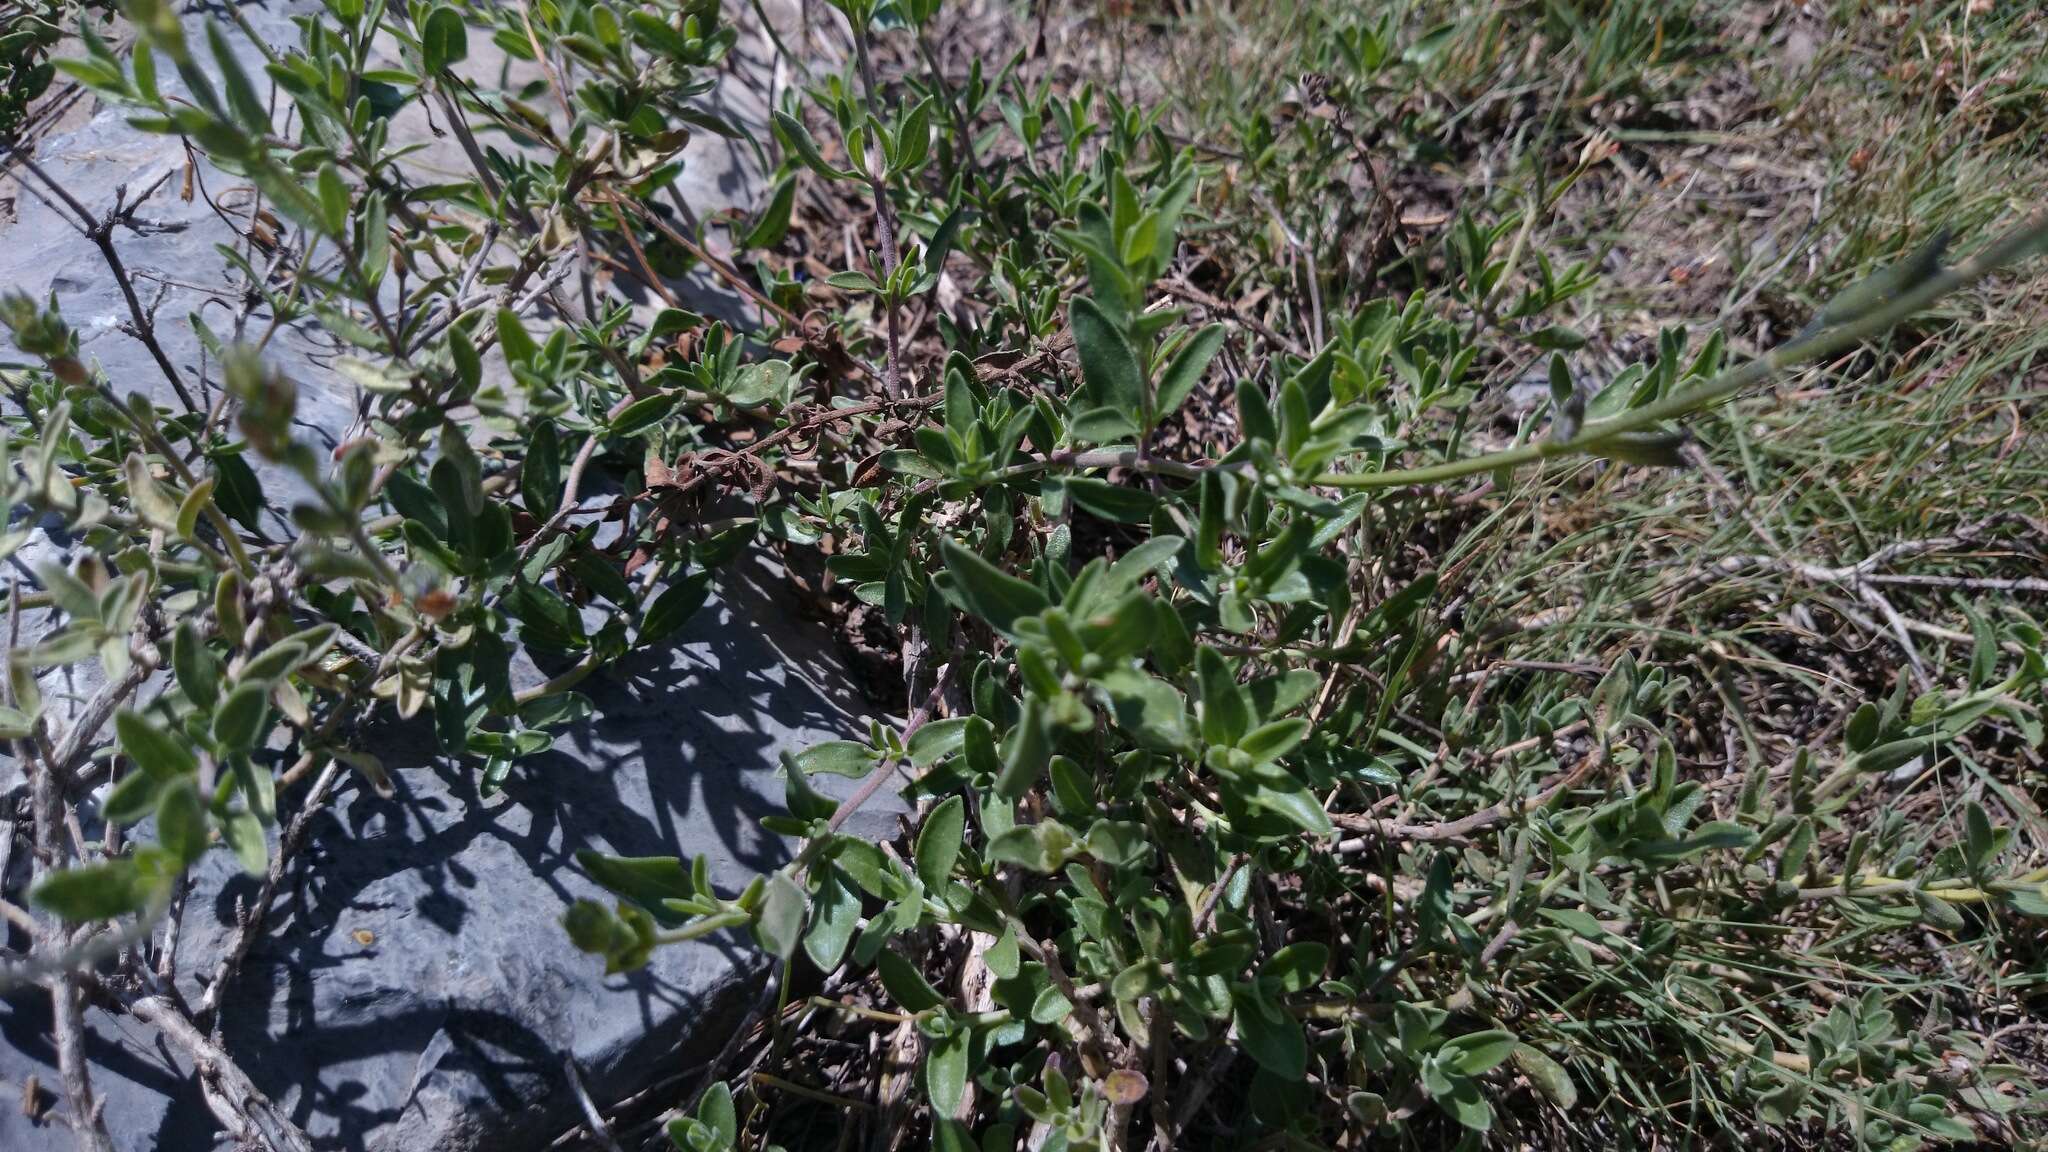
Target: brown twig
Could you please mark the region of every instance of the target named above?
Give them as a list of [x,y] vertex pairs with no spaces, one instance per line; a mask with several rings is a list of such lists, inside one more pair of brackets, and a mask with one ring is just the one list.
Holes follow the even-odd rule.
[[[897,761],[889,760],[877,766],[862,782],[856,791],[839,804],[828,820],[827,832],[836,832],[858,811],[881,790],[893,776]],[[941,700],[953,666],[949,663],[940,667],[930,694],[908,719],[900,735],[905,743],[931,719]]]
[[[1364,852],[1386,841],[1439,842],[1461,839],[1515,817],[1537,811],[1584,780],[1608,761],[1609,745],[1604,735],[1599,735],[1592,748],[1579,764],[1535,795],[1524,800],[1503,800],[1454,820],[1425,824],[1409,824],[1355,817],[1332,817],[1341,825],[1367,834],[1342,840],[1332,850],[1339,855],[1351,855]],[[1605,725],[1595,722],[1596,733]]]
[[611,1131],[609,1126],[587,1090],[574,1057],[564,1056],[563,1064],[565,1077],[584,1115],[590,1131],[605,1147],[608,1152],[625,1152]]
[[156,1028],[160,1034],[184,1051],[194,1064],[207,1104],[227,1133],[244,1147],[262,1148],[271,1152],[314,1152],[313,1142],[285,1111],[260,1091],[227,1052],[195,1026],[173,1001],[161,995],[144,995],[119,1003],[130,1015]]
[[1306,358],[1310,352],[1298,342],[1274,329],[1242,309],[1180,280],[1167,279],[1159,282],[1159,287],[1169,295],[1197,304],[1213,316],[1229,319],[1295,356]]
[[84,1033],[82,993],[77,975],[66,969],[53,980],[51,988],[54,1010],[54,1037],[61,1077],[71,1112],[72,1126],[81,1152],[114,1152],[114,1147],[92,1087],[88,1065],[83,1051]]
[[[77,974],[70,965],[59,962],[48,985],[53,1005],[53,1030],[61,1079],[81,1152],[114,1152],[94,1091],[84,1051],[83,1008]],[[29,740],[14,742],[22,770],[30,779],[36,863],[46,870],[60,866],[68,856],[59,827],[73,823],[52,758],[36,755]],[[65,939],[59,927],[37,937],[36,944],[45,951],[55,948]],[[17,584],[10,599],[10,633],[19,628],[19,590]]]
[[330,760],[279,841],[255,899],[245,910],[230,946],[220,961],[202,998],[197,1017],[211,1026],[219,1011],[223,996],[259,936],[287,865],[306,839],[312,814],[323,806],[343,767],[340,760]]
[[[875,217],[885,285],[895,277],[900,265],[893,206],[889,202],[887,186],[882,171],[874,168],[872,158],[866,176],[875,204]],[[883,382],[886,395],[898,396],[902,387],[901,342],[900,323],[893,297],[888,296],[885,288],[884,303],[887,343]],[[864,94],[871,116],[878,109],[877,86],[868,48],[868,29],[862,25],[853,28],[853,42]]]
[[114,228],[129,216],[138,205],[125,204],[125,186],[117,191],[116,207],[104,216],[97,217],[67,189],[24,152],[12,145],[8,145],[21,164],[78,216],[79,229],[100,251],[121,292],[130,314],[134,335],[146,348],[189,413],[199,414],[202,410],[156,336],[153,318],[143,306],[134,289],[132,277],[112,240]]
[[613,202],[631,210],[665,239],[683,249],[712,269],[717,275],[762,309],[772,314],[794,329],[801,326],[801,319],[758,289],[736,268],[675,228],[640,202],[632,199],[621,199]]
[[[594,432],[584,441],[567,474],[558,508],[522,546],[517,556],[518,565],[522,565],[565,524],[576,508],[584,475],[603,436],[602,432]],[[607,413],[607,421],[615,419],[637,398],[629,394],[613,405]]]

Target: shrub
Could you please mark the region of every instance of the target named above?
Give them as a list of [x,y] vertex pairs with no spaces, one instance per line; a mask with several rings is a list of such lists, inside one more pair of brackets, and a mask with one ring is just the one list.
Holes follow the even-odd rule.
[[[1545,464],[1609,478],[1688,462],[1686,420],[1789,371],[1878,343],[1900,322],[2036,249],[2038,219],[1947,266],[1938,240],[1837,297],[1807,333],[1754,358],[1669,330],[1652,358],[1596,388],[1574,376],[1569,305],[1600,278],[1524,247],[1540,208],[1457,216],[1436,248],[1331,284],[1304,342],[1189,278],[1186,235],[1230,230],[1281,259],[1248,192],[1317,180],[1357,143],[1307,118],[1228,170],[1108,89],[1031,83],[1012,65],[950,78],[934,67],[935,0],[834,0],[851,34],[846,68],[816,72],[772,114],[782,164],[757,215],[728,229],[735,260],[715,256],[715,230],[664,199],[691,131],[734,133],[701,99],[735,36],[716,3],[328,4],[264,70],[293,112],[272,110],[217,30],[191,43],[166,5],[137,0],[132,60],[92,37],[63,71],[257,187],[281,226],[275,269],[237,259],[273,324],[318,324],[350,347],[339,364],[366,396],[358,433],[326,460],[294,434],[295,384],[264,362],[262,334],[200,335],[218,355],[225,399],[209,412],[166,361],[177,403],[159,403],[85,366],[57,302],[8,297],[2,318],[34,368],[12,374],[7,501],[58,519],[88,547],[78,567],[43,566],[11,609],[55,608],[65,626],[12,656],[6,735],[43,776],[81,786],[107,779],[102,748],[48,744],[34,672],[96,659],[125,772],[105,801],[116,824],[155,815],[156,840],[46,871],[34,900],[67,920],[149,925],[215,836],[260,875],[283,790],[315,809],[349,769],[382,788],[382,767],[353,737],[375,711],[429,716],[444,748],[493,786],[589,708],[576,683],[678,629],[739,549],[761,541],[821,565],[899,648],[906,720],[788,757],[787,812],[766,822],[798,845],[791,861],[736,894],[715,889],[701,860],[581,858],[619,900],[571,907],[564,928],[614,971],[669,943],[741,929],[778,961],[772,1027],[852,1015],[918,1052],[917,1119],[939,1148],[1176,1146],[1211,1092],[1242,1099],[1251,1131],[1297,1147],[1381,1127],[1479,1134],[1544,1098],[1584,1137],[1823,1123],[1884,1147],[1973,1136],[1967,1114],[1999,1109],[1995,1061],[1958,1078],[1946,1063],[1962,1026],[1898,986],[1857,974],[1854,994],[1798,998],[1778,980],[1821,980],[1785,947],[1876,972],[1905,928],[1960,934],[2048,911],[2047,873],[1973,800],[1954,843],[1884,812],[1871,783],[2012,733],[2038,747],[2041,634],[2019,611],[1979,615],[1966,678],[1920,691],[1908,677],[1722,789],[1681,768],[1683,717],[1715,689],[1629,651],[1594,669],[1520,667],[1456,624],[1465,564],[1500,543],[1478,500],[1525,501]],[[762,327],[740,333],[674,305],[647,315],[564,287],[586,252],[659,297],[663,271],[699,264],[751,299]],[[711,1152],[773,1128],[759,1079],[696,1092],[668,1127],[679,1147]],[[1447,38],[1385,22],[1347,26],[1335,41],[1359,77],[1411,83]],[[815,284],[791,261],[812,196],[861,220],[873,250]],[[1551,402],[1490,449],[1468,415],[1486,381],[1546,363]],[[412,101],[429,105],[477,167],[452,183],[415,170],[386,127]],[[919,804],[916,830],[895,846],[840,831],[880,789],[899,787]],[[541,79],[498,90],[456,68],[484,35]],[[514,693],[506,669],[518,646],[566,656],[568,672]],[[258,531],[265,499],[290,500],[291,540]],[[134,693],[161,666],[176,687],[142,707]],[[860,781],[844,802],[816,790],[821,773]],[[618,615],[588,631],[576,606],[597,598]],[[189,101],[158,95],[166,69],[186,80]],[[252,752],[283,744],[287,768],[274,775]],[[372,66],[380,32],[403,60]]]

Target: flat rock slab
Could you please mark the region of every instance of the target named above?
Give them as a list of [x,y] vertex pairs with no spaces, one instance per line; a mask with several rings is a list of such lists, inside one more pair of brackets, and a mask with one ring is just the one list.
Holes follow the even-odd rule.
[[[392,725],[368,744],[392,770],[397,793],[387,800],[349,784],[320,818],[261,939],[222,1006],[226,1049],[322,1146],[386,1151],[541,1148],[577,1120],[562,1062],[573,1055],[594,1098],[615,1102],[709,1058],[750,999],[763,961],[747,941],[728,938],[661,948],[644,970],[606,978],[599,959],[576,952],[558,922],[573,899],[604,896],[572,860],[581,847],[622,855],[705,852],[719,887],[729,891],[786,858],[785,844],[759,829],[758,818],[779,809],[778,752],[856,730],[828,645],[773,596],[774,572],[765,565],[727,575],[720,594],[671,649],[630,660],[587,685],[597,714],[561,737],[553,751],[521,762],[495,799],[479,797],[474,767],[446,761],[420,726]],[[214,1148],[217,1129],[180,1061],[139,1022],[94,1014],[90,1054],[118,1148],[178,1152]],[[254,898],[257,884],[218,849],[195,872],[180,949],[181,982],[192,996],[230,943],[239,905]],[[0,1075],[17,1087],[31,1074],[56,1087],[48,997],[36,991],[0,1001]],[[0,1150],[71,1149],[70,1132],[0,1107]],[[855,831],[884,836],[897,801],[881,797]]]
[[[786,846],[757,823],[780,806],[779,753],[866,729],[829,634],[802,621],[771,561],[757,553],[720,577],[717,596],[669,647],[632,657],[579,686],[596,704],[593,718],[563,733],[552,752],[521,761],[496,797],[479,796],[475,767],[442,757],[423,725],[388,721],[371,727],[363,744],[391,770],[396,794],[383,800],[349,779],[316,823],[223,1007],[223,1043],[259,1087],[283,1105],[321,1147],[407,1152],[541,1149],[579,1119],[563,1066],[571,1058],[600,1105],[652,1088],[682,1097],[696,1083],[682,1077],[718,1049],[751,998],[764,962],[748,941],[727,937],[660,949],[643,971],[612,977],[571,945],[558,921],[573,899],[603,895],[573,861],[579,848],[624,855],[707,854],[715,881],[730,891],[786,857]],[[169,391],[159,370],[128,332],[126,307],[94,248],[50,208],[16,189],[16,218],[0,229],[0,285],[51,293],[118,390]],[[88,1054],[117,1148],[182,1152],[219,1147],[220,1133],[187,1066],[146,1024],[91,1011]],[[137,215],[154,226],[115,237],[146,301],[156,299],[165,348],[189,381],[205,366],[183,316],[219,306],[203,288],[226,283],[216,246],[235,239],[201,197],[178,199],[176,178]],[[38,143],[36,155],[87,206],[105,211],[123,184],[134,195],[186,162],[178,142],[133,132],[118,111],[101,108],[81,127]],[[0,1151],[38,1152],[75,1146],[62,1119],[33,1120],[14,1105],[31,1076],[61,1114],[48,994],[19,989],[0,1002]],[[178,981],[191,998],[215,969],[256,886],[220,848],[195,867],[179,948]],[[317,333],[283,332],[269,355],[301,384],[303,435],[338,437],[355,414],[355,392],[326,367],[333,350]],[[693,147],[686,195],[697,212],[752,207],[761,182],[744,149],[708,139]],[[248,5],[250,19],[275,43],[296,40],[288,17],[318,4]],[[858,834],[886,836],[901,805],[883,796],[853,826]],[[765,117],[748,89],[726,84],[724,112],[756,127]],[[514,687],[540,682],[546,673],[523,656],[514,665]],[[687,298],[712,312],[731,301],[701,285]],[[90,695],[89,671],[45,691]],[[31,549],[61,558],[67,541],[41,538]],[[216,198],[234,180],[202,168]],[[0,785],[19,771],[0,758]]]

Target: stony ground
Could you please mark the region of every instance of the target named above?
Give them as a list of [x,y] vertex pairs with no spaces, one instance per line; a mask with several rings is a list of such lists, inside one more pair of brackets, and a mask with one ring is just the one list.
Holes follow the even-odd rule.
[[[1974,0],[1914,4],[1613,0],[1305,5],[1185,1],[948,5],[932,39],[938,71],[960,83],[977,62],[1017,92],[1111,93],[1206,164],[1197,210],[1160,293],[1233,331],[1220,379],[1264,381],[1378,299],[1418,296],[1484,345],[1464,396],[1409,433],[1479,451],[1509,443],[1548,411],[1553,347],[1583,391],[1598,391],[1682,327],[1746,357],[1786,340],[1840,289],[1946,233],[1966,248],[2038,206],[2048,173],[2048,13],[2031,4]],[[1436,631],[1401,667],[1387,722],[1412,744],[1495,741],[1473,755],[1487,765],[1554,735],[1537,719],[1626,656],[1683,693],[1659,731],[1715,813],[1797,775],[1801,748],[1834,747],[1863,701],[1976,682],[1986,625],[2048,610],[2048,279],[2032,269],[1954,299],[1890,337],[1696,420],[1682,469],[1576,466],[1471,486],[1371,524],[1377,593],[1438,573]],[[1823,891],[1770,942],[1686,955],[1682,980],[1634,982],[1613,941],[1568,963],[1534,963],[1507,994],[1529,1032],[1570,1057],[1580,1108],[1553,1109],[1531,1076],[1503,1084],[1498,1147],[1715,1146],[1734,1138],[1777,1146],[1860,1147],[1855,1109],[1762,1129],[1709,1020],[1780,1030],[1789,1059],[1808,1026],[1875,1002],[1942,1034],[1944,1068],[1901,1075],[1951,1080],[1984,1144],[2034,1148],[2048,1131],[2048,954],[2039,918],[1988,914],[1957,930],[1836,914]],[[639,976],[602,983],[583,957],[484,973],[517,1028],[442,1004],[407,1004],[400,1033],[357,1073],[328,1057],[273,1087],[313,1135],[406,1149],[463,1145],[463,1114],[518,1113],[521,1097],[554,1094],[560,1105],[520,1119],[518,1148],[654,1145],[678,1095],[716,1072],[752,1093],[751,1136],[793,1149],[916,1147],[932,1139],[915,1104],[917,1042],[871,974],[841,971],[715,1044],[672,1045],[699,1007],[663,981],[713,989],[735,1019],[750,959],[704,947]],[[480,954],[555,928],[553,875],[581,818],[617,852],[660,853],[723,844],[732,876],[775,851],[754,829],[766,792],[663,794],[663,757],[732,741],[765,790],[777,751],[904,711],[904,634],[799,549],[782,556],[795,592],[760,611],[744,603],[691,639],[695,663],[640,671],[622,728],[570,754],[578,767],[621,768],[623,784],[564,795],[529,779],[512,791],[519,816],[423,817],[418,862],[350,895],[314,879],[250,992],[250,1052],[287,1048],[295,1004],[349,1007],[350,988],[432,984],[376,958],[389,931],[358,904],[487,903],[463,873],[505,867],[530,880],[530,916],[492,920]],[[1972,803],[2012,830],[2008,859],[2020,873],[2048,862],[2041,735],[2017,720],[1975,735],[1958,757],[1908,764],[1819,828],[1813,857],[1839,863],[1861,827],[1935,845],[1957,842]],[[873,241],[863,189],[803,181],[788,237],[758,257],[871,356],[877,317],[820,282]],[[1202,1048],[1165,1079],[1192,1087],[1181,1147],[1240,1147],[1271,1097],[1246,1062]],[[62,85],[38,108],[34,133],[90,171],[98,199],[175,171],[175,155],[124,167],[90,101]],[[748,40],[747,98],[770,105],[805,72],[842,66],[848,46],[822,5],[805,5],[780,42]],[[965,252],[906,318],[906,360],[922,378],[944,360],[944,329],[990,313],[990,269]],[[1362,923],[1416,893],[1415,860],[1389,855],[1372,869],[1331,870],[1327,908],[1281,906],[1277,915]],[[1221,453],[1237,429],[1232,395],[1202,393],[1157,445],[1176,460]],[[1538,342],[1500,313],[1515,290],[1574,273],[1584,279],[1562,319],[1572,335]],[[609,1041],[581,1048],[608,1132],[568,1108],[554,1019],[579,1012]],[[705,699],[674,687],[694,667],[709,682],[746,681],[682,740],[645,731]],[[0,1076],[54,1080],[36,1022],[9,1015]],[[812,631],[768,651],[727,643],[754,616],[804,616]],[[0,229],[59,228],[13,176],[0,177]],[[961,932],[923,937],[934,983],[973,970]],[[137,1132],[192,1121],[197,1107],[151,1081]],[[17,276],[38,292],[68,275],[48,249],[16,246]],[[1058,332],[1003,354],[1072,374],[1071,342]],[[3,1115],[0,1146],[63,1147],[66,1132]],[[1451,1147],[1461,1133],[1433,1112],[1402,1128],[1404,1146]],[[791,705],[780,667],[795,649],[829,685]],[[1487,782],[1476,775],[1398,802],[1448,812]],[[1099,522],[1076,528],[1077,555],[1119,553],[1130,538]],[[915,75],[927,63],[903,37],[884,41],[884,74]],[[646,1047],[611,1015],[650,1007],[664,1042]],[[429,915],[409,948],[460,950],[460,935]],[[421,769],[406,795],[434,803],[466,787]],[[212,243],[198,234],[170,239],[149,264],[166,269]],[[1503,267],[1500,290],[1471,298],[1466,259]],[[373,796],[351,796],[346,831],[383,828]],[[291,988],[300,938],[332,965]],[[441,1127],[397,1134],[423,1091]],[[746,215],[762,189],[745,186],[706,211]],[[231,895],[211,910],[220,936],[237,921]],[[1558,731],[1558,759],[1585,756],[1590,745]],[[1029,167],[988,116],[996,154]],[[568,984],[569,1009],[532,992]],[[1375,1139],[1355,1124],[1342,1147]]]

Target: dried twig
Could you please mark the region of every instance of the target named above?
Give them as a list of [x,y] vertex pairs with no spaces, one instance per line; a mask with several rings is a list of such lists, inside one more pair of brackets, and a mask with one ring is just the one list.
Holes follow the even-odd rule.
[[202,998],[196,1017],[210,1025],[214,1024],[224,995],[261,932],[287,866],[308,835],[311,817],[323,807],[343,768],[341,760],[330,760],[280,839],[254,901],[245,909],[232,942],[220,961]]
[[115,1152],[111,1137],[105,1126],[100,1103],[95,1096],[84,1051],[83,1001],[78,977],[67,969],[57,975],[51,985],[54,1014],[54,1036],[60,1072],[80,1152]]
[[563,1064],[565,1077],[584,1115],[591,1132],[610,1152],[624,1152],[623,1148],[613,1135],[608,1124],[587,1091],[574,1056],[564,1056]]
[[78,216],[77,227],[98,248],[124,298],[131,317],[132,332],[148,351],[187,410],[195,415],[203,411],[156,336],[153,316],[142,304],[135,291],[132,277],[112,240],[115,225],[126,222],[138,204],[125,203],[125,187],[117,191],[116,208],[103,216],[96,216],[66,188],[25,153],[14,146],[7,145],[24,167]]
[[224,1049],[206,1035],[169,999],[160,995],[145,995],[118,1003],[132,1016],[153,1026],[193,1061],[206,1101],[226,1132],[244,1146],[275,1152],[314,1152],[313,1142],[285,1111],[260,1091]]
[[[1411,824],[1354,817],[1332,817],[1341,825],[1368,834],[1341,840],[1332,850],[1340,855],[1352,855],[1366,851],[1385,841],[1441,842],[1460,839],[1520,815],[1537,811],[1584,780],[1608,761],[1609,745],[1605,737],[1601,735],[1578,765],[1526,800],[1503,800],[1454,820],[1427,824]],[[1604,721],[1596,720],[1593,725],[1597,733],[1604,727]]]

